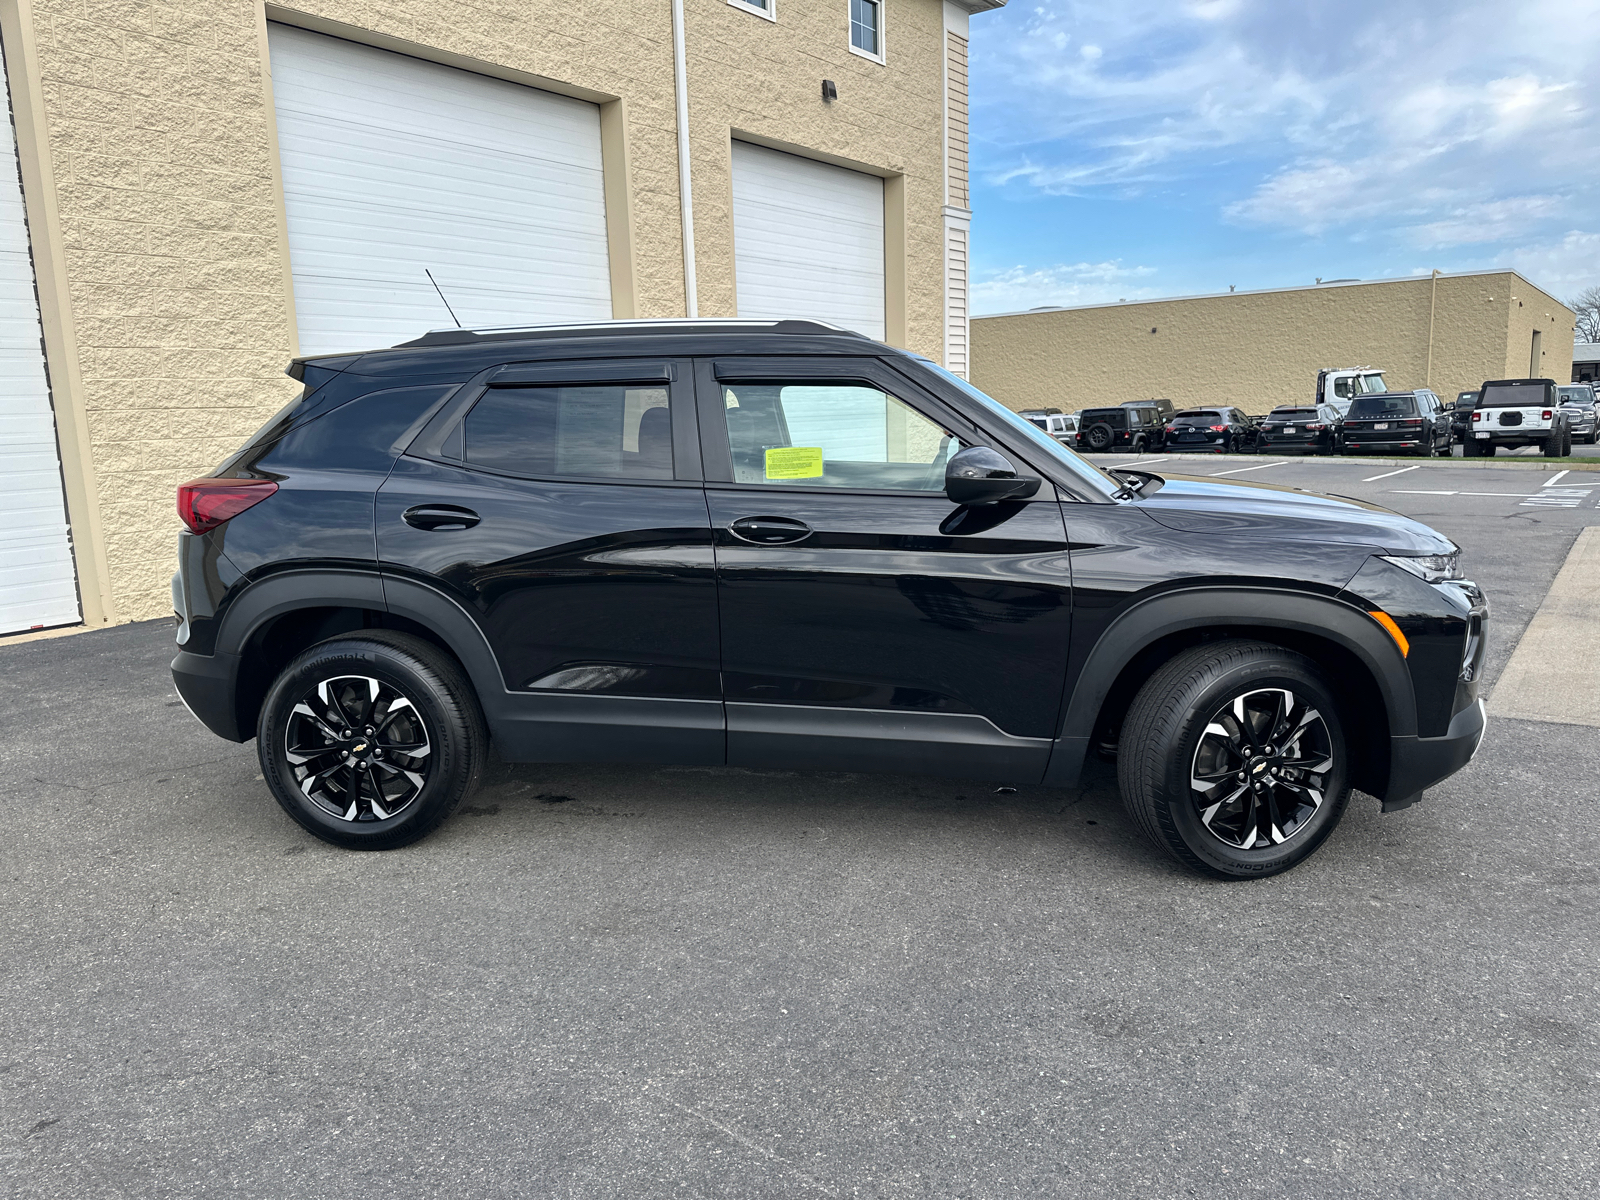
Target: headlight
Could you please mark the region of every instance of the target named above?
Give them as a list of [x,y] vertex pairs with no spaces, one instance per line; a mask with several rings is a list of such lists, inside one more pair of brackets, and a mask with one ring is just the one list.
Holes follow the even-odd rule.
[[1414,556],[1380,556],[1383,560],[1403,569],[1430,583],[1438,583],[1463,578],[1457,554],[1444,555]]

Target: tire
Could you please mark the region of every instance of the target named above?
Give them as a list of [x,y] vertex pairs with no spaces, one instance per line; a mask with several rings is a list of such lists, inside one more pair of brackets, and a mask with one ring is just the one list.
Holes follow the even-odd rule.
[[1134,454],[1142,454],[1146,452],[1145,448],[1146,444],[1145,439],[1141,437],[1136,437],[1131,440],[1130,447],[1130,452]]
[[[1136,696],[1123,723],[1118,753],[1118,777],[1123,803],[1134,822],[1152,842],[1195,871],[1230,880],[1261,878],[1285,872],[1315,852],[1337,825],[1349,800],[1348,755],[1336,701],[1315,664],[1303,655],[1266,643],[1230,639],[1185,650],[1158,669]],[[1300,722],[1305,732],[1287,747],[1261,735],[1272,720]],[[1278,782],[1255,788],[1238,779],[1240,765],[1266,779],[1276,776]],[[1192,772],[1215,774],[1218,781],[1202,792],[1193,788]],[[1276,708],[1284,694],[1289,696],[1286,715]]]
[[1563,457],[1570,457],[1572,449],[1573,437],[1569,426],[1564,426],[1562,438],[1562,453]]
[[1097,422],[1086,431],[1085,438],[1088,449],[1098,452],[1104,452],[1110,448],[1115,438],[1115,432],[1110,425],[1104,422]]
[[410,634],[370,629],[323,642],[304,651],[284,668],[268,691],[257,727],[258,754],[265,783],[290,817],[320,839],[353,850],[388,850],[411,844],[436,829],[476,786],[489,744],[484,720],[472,687],[455,661],[431,643]]
[[1562,457],[1562,436],[1559,429],[1553,429],[1549,435],[1544,439],[1542,450],[1543,455],[1548,458]]

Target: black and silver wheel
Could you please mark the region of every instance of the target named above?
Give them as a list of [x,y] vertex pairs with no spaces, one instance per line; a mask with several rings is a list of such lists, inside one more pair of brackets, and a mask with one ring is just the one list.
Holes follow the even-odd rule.
[[438,826],[475,784],[485,753],[486,737],[474,694],[455,662],[430,643],[411,635],[373,630],[312,646],[287,666],[268,691],[258,725],[258,752],[265,781],[287,813],[317,837],[348,848],[391,849],[416,841]]
[[1196,870],[1229,879],[1259,878],[1283,872],[1313,853],[1335,827],[1346,806],[1349,791],[1346,748],[1336,702],[1313,662],[1303,655],[1261,642],[1230,641],[1207,644],[1180,654],[1159,669],[1135,698],[1123,726],[1118,755],[1119,782],[1125,806],[1148,838]]
[[1088,449],[1099,452],[1104,452],[1110,448],[1115,438],[1115,432],[1108,423],[1098,422],[1090,426],[1085,435],[1085,439]]

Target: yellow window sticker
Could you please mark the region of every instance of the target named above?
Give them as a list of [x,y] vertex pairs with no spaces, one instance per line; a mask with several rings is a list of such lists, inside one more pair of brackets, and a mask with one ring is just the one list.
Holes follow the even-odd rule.
[[765,475],[768,480],[784,480],[822,477],[824,473],[823,450],[817,447],[779,447],[765,450]]

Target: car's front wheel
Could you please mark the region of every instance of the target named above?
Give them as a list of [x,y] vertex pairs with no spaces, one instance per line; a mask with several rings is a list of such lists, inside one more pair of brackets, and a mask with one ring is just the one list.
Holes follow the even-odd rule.
[[1313,853],[1336,827],[1348,802],[1348,754],[1337,704],[1316,665],[1303,655],[1266,643],[1234,640],[1205,644],[1179,654],[1155,672],[1135,698],[1124,721],[1118,748],[1118,776],[1123,802],[1133,820],[1153,842],[1193,869],[1227,879],[1261,878],[1286,871]]
[[487,735],[473,689],[453,659],[422,638],[392,631],[370,630],[319,643],[287,664],[268,691],[257,726],[258,754],[266,784],[285,811],[311,833],[331,843],[353,849],[391,850],[421,839],[442,823],[475,785],[486,755]]

